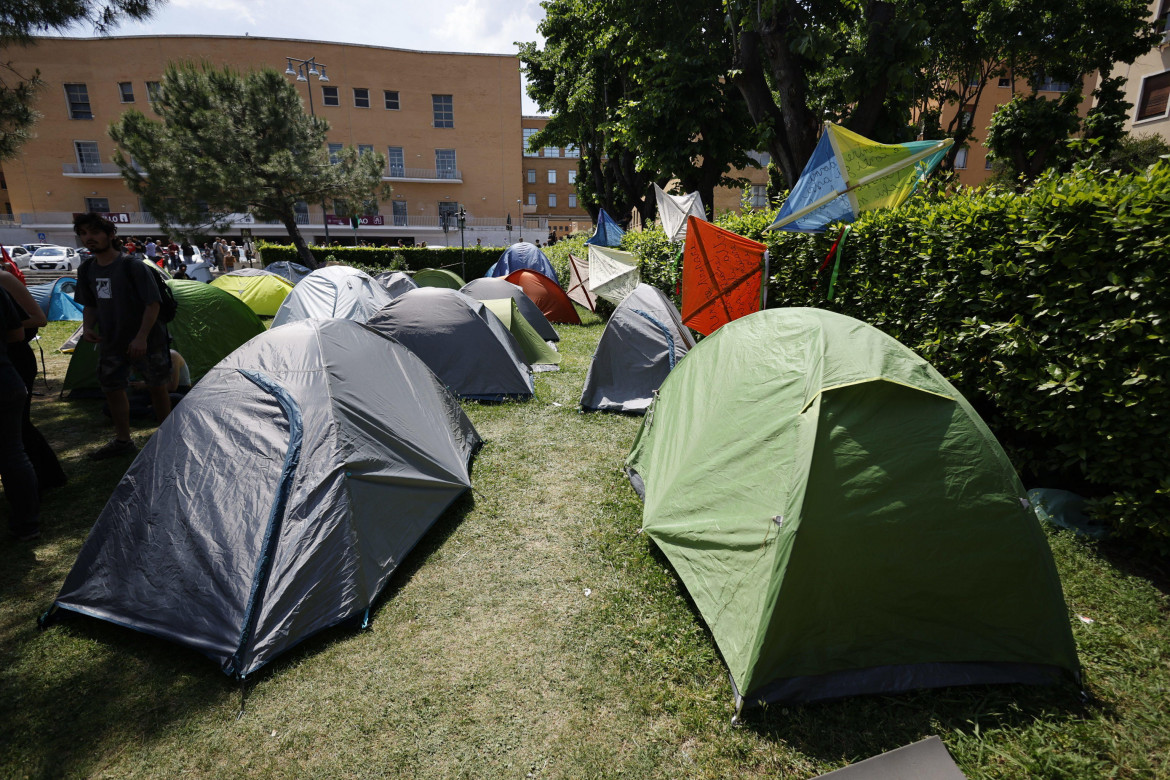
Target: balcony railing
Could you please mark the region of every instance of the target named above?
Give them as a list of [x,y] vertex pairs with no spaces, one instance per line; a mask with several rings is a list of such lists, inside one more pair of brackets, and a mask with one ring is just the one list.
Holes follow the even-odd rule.
[[439,169],[432,169],[410,168],[395,165],[391,165],[384,173],[383,180],[408,180],[457,182],[462,180],[462,170],[449,168]]
[[[363,231],[385,227],[413,228],[442,230],[442,218],[433,214],[409,214],[405,215],[383,214],[385,226],[366,226],[359,229]],[[20,213],[20,223],[24,226],[72,226],[73,212]],[[467,216],[464,227],[469,230],[506,227],[507,218],[492,218]],[[158,225],[155,218],[150,212],[125,212],[126,221],[119,225],[142,227]],[[322,226],[320,210],[308,214],[299,213],[294,216],[298,225]],[[251,226],[281,226],[278,220],[257,220]],[[457,233],[459,229],[457,220],[453,215],[448,222],[449,231]]]
[[[63,173],[66,176],[89,176],[112,177],[119,177],[121,173],[117,165],[113,163],[67,163],[62,165]],[[139,167],[134,168],[140,173],[146,173]]]

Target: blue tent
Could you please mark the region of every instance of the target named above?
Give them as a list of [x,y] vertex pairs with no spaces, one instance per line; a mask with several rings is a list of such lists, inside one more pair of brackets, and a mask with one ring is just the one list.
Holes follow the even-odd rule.
[[624,232],[603,208],[599,213],[597,227],[594,235],[586,241],[586,244],[609,247],[619,247]]
[[82,321],[83,306],[75,302],[73,297],[77,282],[74,278],[64,277],[53,282],[30,286],[29,291],[34,299],[44,312],[49,321]]
[[527,269],[535,271],[556,282],[558,278],[556,272],[548,258],[539,247],[527,242],[520,242],[509,247],[486,273],[485,277],[505,277],[516,270]]

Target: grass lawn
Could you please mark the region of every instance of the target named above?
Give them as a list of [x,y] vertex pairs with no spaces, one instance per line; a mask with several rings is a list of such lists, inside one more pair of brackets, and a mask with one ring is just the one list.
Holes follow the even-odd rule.
[[[1050,532],[1090,697],[1066,688],[980,687],[749,711],[742,725],[731,726],[732,702],[726,671],[700,618],[663,556],[639,532],[641,506],[619,469],[641,419],[575,410],[600,324],[561,328],[562,371],[537,374],[537,399],[527,403],[464,406],[486,443],[473,467],[474,491],[453,506],[395,574],[366,631],[342,627],[317,636],[250,678],[240,718],[241,688],[196,652],[101,622],[76,618],[38,632],[35,617],[52,602],[95,517],[129,462],[89,463],[83,453],[111,436],[98,402],[56,400],[68,358],[52,351],[73,329],[61,322],[44,330],[50,390],[35,401],[34,418],[60,454],[72,482],[46,497],[43,538],[34,544],[0,543],[0,776],[197,777],[621,777],[642,778],[809,777],[937,733],[969,778],[1170,778],[1170,606],[1165,569],[1127,550],[1091,545],[1062,532]],[[249,464],[222,463],[225,480]]]

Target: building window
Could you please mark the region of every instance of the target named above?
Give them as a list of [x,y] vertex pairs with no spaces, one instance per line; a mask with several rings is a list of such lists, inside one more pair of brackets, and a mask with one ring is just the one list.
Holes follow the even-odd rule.
[[577,196],[574,194],[570,194],[568,197],[568,204],[569,208],[577,208]]
[[536,169],[527,169],[527,183],[533,184],[536,183]]
[[85,208],[86,212],[106,213],[110,211],[108,198],[90,197],[85,197]]
[[80,119],[91,120],[93,117],[86,84],[64,84],[66,95],[70,119]]
[[359,144],[357,147],[359,155],[369,154],[373,153],[374,149],[373,145],[369,145]]
[[557,180],[556,169],[551,169],[547,171],[548,181],[549,184],[556,184]]
[[132,82],[120,82],[118,85],[120,97],[122,103],[134,103],[135,101]]
[[567,145],[564,150],[564,156],[567,158],[579,158],[580,155],[579,150],[576,145]]
[[1011,86],[1011,79],[1008,77],[999,77],[998,82],[998,87],[1003,88],[1007,88]]
[[754,209],[764,209],[768,208],[767,191],[767,186],[760,184],[752,185],[751,192],[751,207]]
[[1167,116],[1168,100],[1170,96],[1170,70],[1144,78],[1141,85],[1141,89],[1137,105],[1136,121]]
[[457,222],[456,215],[459,209],[458,203],[454,203],[446,201],[442,201],[438,203],[439,219],[440,228],[445,224],[449,227],[457,227]]
[[325,106],[339,106],[339,91],[337,86],[322,86],[322,104]]
[[378,200],[376,198],[364,201],[363,202],[361,208],[361,216],[376,216],[380,214]]
[[547,158],[556,158],[560,157],[560,149],[557,147],[543,147],[543,156]]
[[408,222],[408,203],[405,201],[394,201],[392,204],[392,221],[394,226],[406,226]]
[[964,147],[959,149],[956,155],[954,163],[954,168],[958,170],[967,168],[968,149]]
[[405,177],[404,155],[402,147],[396,147],[390,146],[388,150],[389,176],[393,177]]
[[989,154],[985,156],[985,170],[991,170],[993,165],[992,157]]
[[329,163],[335,165],[340,163],[339,156],[343,148],[343,144],[337,143],[328,143],[328,147]]
[[297,201],[294,205],[294,217],[297,224],[308,224],[309,220],[309,208],[307,202],[303,201]]
[[353,92],[354,106],[361,108],[369,108],[370,106],[369,92],[368,88],[353,88]]
[[161,86],[160,82],[147,81],[146,84],[148,101],[152,103],[157,101],[159,99],[161,92]]
[[760,168],[767,168],[770,162],[770,153],[762,151],[747,152],[747,157],[754,161]]
[[535,128],[525,128],[522,130],[523,136],[523,143],[522,148],[524,157],[534,157],[538,156],[538,153],[534,151],[530,151],[529,144],[530,139],[539,131]]
[[536,197],[537,197],[535,193],[528,193],[526,204],[530,206],[536,206]]
[[568,178],[568,184],[575,184],[577,180],[577,170],[571,170],[567,172]]
[[453,117],[453,95],[432,95],[433,113],[433,126],[437,128],[451,128],[454,126]]
[[385,109],[390,110],[400,110],[399,94],[398,91],[384,90],[384,101]]
[[549,208],[556,208],[557,204],[557,195],[554,193],[550,193],[548,196],[548,204]]
[[75,141],[74,143],[79,172],[84,173],[100,173],[102,167],[100,154],[98,148],[98,143],[91,141]]
[[435,156],[437,177],[441,179],[457,179],[456,152],[454,149],[435,149]]
[[1067,92],[1070,88],[1070,83],[1057,81],[1050,76],[1036,77],[1039,84],[1038,91],[1062,92]]

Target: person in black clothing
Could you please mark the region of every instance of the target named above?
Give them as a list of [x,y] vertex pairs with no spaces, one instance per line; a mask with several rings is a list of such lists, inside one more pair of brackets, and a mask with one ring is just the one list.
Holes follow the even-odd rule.
[[23,411],[27,394],[23,381],[8,356],[8,345],[22,340],[24,336],[23,322],[29,317],[5,289],[0,288],[0,479],[12,511],[9,522],[11,533],[19,541],[29,541],[40,535],[39,520],[40,502],[36,473],[24,450],[21,430]]
[[150,269],[118,252],[114,244],[115,225],[97,213],[88,213],[75,218],[74,228],[79,238],[94,255],[79,268],[75,300],[84,306],[82,339],[99,345],[98,380],[110,409],[115,429],[115,438],[104,446],[90,453],[89,458],[98,459],[133,454],[138,451],[130,436],[128,396],[126,390],[131,369],[135,370],[149,389],[157,420],[161,424],[170,412],[170,400],[166,387],[171,371],[168,330],[158,318],[161,306],[160,294]]
[[23,322],[24,335],[21,340],[8,344],[8,357],[23,381],[27,394],[23,405],[22,436],[25,452],[36,472],[41,491],[64,485],[68,481],[52,448],[33,424],[31,418],[31,398],[38,369],[35,355],[30,343],[37,333],[39,328],[47,324],[46,317],[23,283],[10,274],[0,271],[0,287],[7,291],[27,316]]
[[178,280],[189,280],[192,278],[187,273],[187,266],[185,263],[181,263],[177,271],[172,276],[173,279]]

